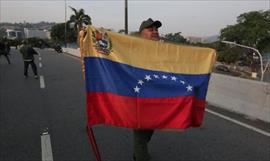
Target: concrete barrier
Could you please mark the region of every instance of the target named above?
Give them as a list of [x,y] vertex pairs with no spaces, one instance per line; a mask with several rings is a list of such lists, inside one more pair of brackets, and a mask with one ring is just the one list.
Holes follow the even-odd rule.
[[213,73],[210,80],[208,92],[207,96],[207,100],[209,104],[229,110],[238,113],[243,114],[247,116],[255,119],[259,119],[270,123],[270,83],[256,81],[250,80],[219,74]]
[[[270,83],[261,82],[257,81],[250,80],[224,75],[213,73],[211,76],[207,97],[207,102],[212,105],[231,111],[251,117],[249,118],[259,119],[263,121],[270,122]],[[67,48],[63,48],[63,51],[72,55],[80,57],[79,49]]]

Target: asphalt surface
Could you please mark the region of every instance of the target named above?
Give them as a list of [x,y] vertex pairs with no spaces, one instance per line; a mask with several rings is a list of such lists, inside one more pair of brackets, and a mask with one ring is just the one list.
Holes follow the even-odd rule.
[[[83,81],[79,59],[65,54],[58,54],[51,50],[39,50],[41,61],[37,55],[36,59],[39,75],[44,76],[45,88],[40,88],[40,80],[34,79],[31,69],[29,71],[29,78],[23,79],[23,63],[20,55],[17,50],[12,49],[11,54],[11,65],[8,65],[4,57],[0,57],[0,161],[41,161],[41,136],[44,131],[50,133],[53,157],[54,161],[94,161],[95,159],[88,141],[85,127],[86,123],[84,82]],[[206,112],[204,123],[200,128],[189,129],[183,132],[169,131],[156,131],[149,145],[150,153],[153,161],[270,161],[270,137],[261,134]],[[93,128],[103,161],[132,161],[132,133],[130,129],[120,128],[105,126],[97,126]],[[209,109],[214,110],[228,116],[269,132],[270,128],[269,124],[262,122],[249,120],[239,115],[224,111],[208,105]],[[39,62],[43,64],[39,68]]]

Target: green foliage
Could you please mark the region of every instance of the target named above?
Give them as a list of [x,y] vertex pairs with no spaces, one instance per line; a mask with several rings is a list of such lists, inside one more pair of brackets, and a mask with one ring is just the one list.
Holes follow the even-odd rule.
[[177,32],[179,33],[171,33],[167,34],[162,38],[166,41],[167,41],[175,43],[187,43],[187,41],[181,34],[181,32]]
[[72,24],[73,23],[75,31],[78,33],[80,29],[81,29],[84,24],[86,25],[90,25],[92,24],[91,19],[92,18],[88,15],[86,15],[84,9],[81,9],[77,10],[74,8],[70,6],[69,5],[70,9],[74,12],[74,14],[70,16],[70,21],[69,19],[68,24]]
[[[222,29],[221,32],[220,39],[235,42],[239,44],[250,46],[258,49],[262,54],[270,51],[270,10],[265,11],[253,11],[239,15],[237,18],[237,24],[228,26]],[[218,61],[222,61],[228,63],[235,63],[241,61],[243,64],[250,65],[252,61],[252,52],[251,50],[235,47],[230,49],[228,45],[225,46],[219,45],[217,51],[218,49]]]
[[214,49],[217,51],[217,61],[222,62],[224,62],[228,64],[233,63],[240,63],[246,65],[250,65],[252,60],[252,53],[248,50],[227,45],[223,43],[219,42],[215,42],[211,43],[201,43],[191,44],[193,45],[202,47],[206,47]]
[[228,26],[225,28],[221,30],[221,34],[220,36],[221,40],[234,41],[237,43],[249,46],[255,47],[257,48],[261,41],[270,37],[270,10],[266,10],[268,11],[254,11],[246,13],[244,13],[237,17],[237,24]]
[[242,49],[244,48],[239,48],[235,47],[229,48],[220,44],[217,49],[221,49],[222,50],[217,50],[217,61],[224,62],[228,64],[233,63],[233,64],[240,63],[248,66],[249,65],[251,64],[252,60],[252,52],[250,50]]
[[[65,41],[65,23],[59,23],[61,24],[57,24],[52,27],[51,32],[51,36],[52,40],[53,40],[57,43],[64,43]],[[67,24],[67,28],[66,37],[67,43],[72,42],[76,42],[76,32],[72,29],[68,27],[68,26]]]
[[270,51],[270,36],[266,38],[261,40],[258,45],[257,48],[263,53],[261,54],[265,53],[269,53]]

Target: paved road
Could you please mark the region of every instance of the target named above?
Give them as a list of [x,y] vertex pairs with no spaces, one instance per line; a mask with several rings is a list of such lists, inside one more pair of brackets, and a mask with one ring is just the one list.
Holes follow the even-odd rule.
[[[79,59],[63,54],[57,54],[53,51],[47,50],[39,50],[41,59],[36,58],[37,66],[41,62],[42,66],[39,70],[39,75],[44,76],[45,88],[40,88],[40,79],[36,80],[31,76],[27,79],[23,79],[23,64],[19,54],[16,50],[12,50],[11,65],[7,64],[2,56],[0,59],[0,161],[12,161],[16,160],[29,161],[42,161],[42,147],[41,136],[44,131],[48,131],[52,149],[53,160],[58,161],[95,161],[94,157],[89,145],[85,129],[86,118],[85,115],[85,104],[84,87]],[[202,127],[181,132],[156,131],[149,146],[150,151],[153,161],[245,161],[270,161],[270,137],[261,134],[216,116],[210,113],[206,113],[205,120]],[[104,126],[98,126],[93,129],[102,155],[103,161],[129,161],[132,157],[132,132],[128,129]],[[209,106],[208,108],[257,127],[270,133],[270,128],[269,124],[257,121],[250,121],[238,115],[234,114]]]

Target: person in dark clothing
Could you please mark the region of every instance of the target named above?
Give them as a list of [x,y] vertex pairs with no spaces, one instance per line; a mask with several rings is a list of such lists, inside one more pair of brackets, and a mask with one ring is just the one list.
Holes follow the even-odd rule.
[[37,79],[38,79],[37,70],[36,63],[35,65],[34,59],[34,55],[35,55],[39,54],[29,45],[27,45],[26,41],[23,41],[22,44],[23,44],[20,48],[19,50],[22,55],[24,63],[24,77],[27,78],[28,76],[28,68],[30,64],[31,66],[34,74],[34,78]]
[[6,45],[2,42],[0,42],[0,58],[2,54],[4,56],[5,56],[7,61],[8,61],[9,64],[11,64],[10,60],[8,56],[8,51],[7,53]]
[[[152,135],[153,135],[154,131],[153,129],[134,129],[133,132],[134,145],[134,149],[133,160],[136,161],[150,161],[150,156],[148,150],[148,143],[151,139]],[[160,39],[159,35],[158,28],[162,26],[162,23],[159,21],[154,21],[150,18],[141,23],[139,31],[139,36],[142,38],[151,40],[155,41],[159,41]]]
[[8,55],[10,55],[10,48],[11,50],[9,43],[7,41],[5,44],[5,48]]

